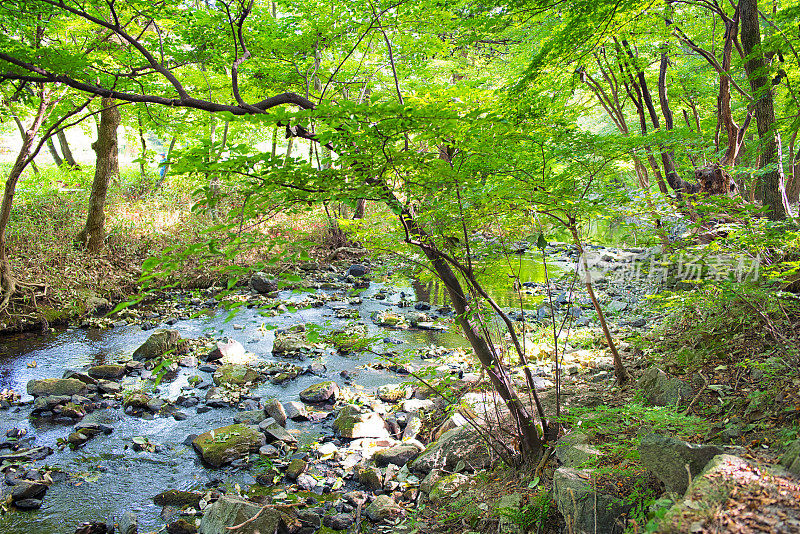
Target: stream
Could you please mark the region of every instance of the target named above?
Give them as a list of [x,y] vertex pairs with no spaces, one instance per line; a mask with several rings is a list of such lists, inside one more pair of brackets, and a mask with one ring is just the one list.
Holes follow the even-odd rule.
[[[48,446],[55,452],[36,465],[54,470],[53,481],[38,511],[12,511],[0,516],[0,532],[7,534],[33,534],[72,533],[83,521],[107,521],[128,509],[137,515],[141,532],[159,530],[164,524],[151,497],[168,489],[198,489],[221,482],[249,486],[256,482],[248,470],[232,468],[214,469],[204,466],[186,438],[233,422],[236,407],[221,407],[199,414],[196,407],[180,408],[189,417],[180,421],[168,415],[147,419],[124,414],[121,407],[115,410],[120,415],[110,435],[99,435],[77,451],[58,447],[57,440],[70,434],[73,426],[30,416],[32,396],[23,393],[23,405],[0,411],[0,443],[11,428],[24,430],[33,447]],[[288,361],[271,354],[275,331],[299,323],[311,323],[331,328],[341,327],[349,321],[335,317],[337,308],[356,308],[370,335],[388,338],[382,349],[377,342],[376,349],[400,352],[432,345],[450,347],[466,345],[453,324],[448,331],[387,329],[375,325],[369,318],[376,312],[398,309],[396,305],[402,298],[411,301],[416,289],[437,301],[441,298],[426,283],[415,280],[407,286],[392,287],[374,282],[360,294],[362,304],[348,306],[346,297],[328,302],[322,307],[290,311],[274,317],[263,317],[258,308],[241,308],[233,315],[218,305],[199,317],[176,321],[172,326],[184,339],[208,336],[218,340],[227,337],[238,341],[260,361]],[[22,394],[31,379],[61,378],[66,370],[82,371],[91,366],[125,361],[153,332],[133,323],[108,329],[74,327],[42,335],[22,334],[0,340],[0,388],[10,388]],[[375,358],[371,353],[344,357],[331,348],[316,358],[294,363],[306,367],[311,361],[324,364],[327,370],[320,376],[308,373],[277,386],[263,381],[248,396],[253,399],[277,398],[283,402],[299,400],[298,393],[308,386],[329,378],[342,384],[341,372],[348,374],[354,388],[374,392],[379,385],[404,381],[401,375],[364,366]],[[190,389],[189,378],[197,374],[208,383],[212,374],[192,367],[180,367],[157,387],[155,396],[174,402],[184,389]],[[329,425],[289,421],[287,429],[308,444],[331,432]],[[161,445],[156,452],[134,451],[130,439],[139,436]],[[281,290],[279,298],[288,304],[302,300],[308,293]],[[343,291],[317,290],[330,296]]]

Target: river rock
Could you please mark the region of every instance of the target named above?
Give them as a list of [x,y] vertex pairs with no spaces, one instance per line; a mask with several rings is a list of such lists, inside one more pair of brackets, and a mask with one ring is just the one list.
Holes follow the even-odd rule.
[[267,416],[271,417],[280,425],[284,427],[286,426],[288,415],[281,402],[278,399],[272,398],[265,403],[264,412]]
[[235,340],[228,338],[226,340],[216,342],[215,348],[211,350],[205,359],[208,362],[218,361],[223,359],[232,363],[238,361],[244,361],[246,352],[242,344]]
[[339,412],[333,424],[334,431],[341,437],[350,439],[365,438],[388,438],[390,435],[385,422],[381,416],[375,412],[370,412],[362,413],[358,407],[353,405],[346,405]]
[[200,501],[204,494],[188,491],[184,491],[175,489],[171,489],[158,494],[153,497],[153,502],[158,506],[174,506],[180,508],[188,506],[198,509],[200,508]]
[[558,509],[564,517],[568,525],[572,525],[572,530],[577,533],[612,534],[623,530],[617,526],[617,519],[630,509],[631,505],[624,505],[617,499],[611,496],[596,492],[592,486],[593,470],[561,467],[555,470],[553,481],[553,493]]
[[137,515],[130,511],[125,511],[120,517],[118,521],[118,528],[119,534],[138,534],[138,520]]
[[290,479],[295,480],[307,469],[307,464],[303,459],[296,458],[291,461],[287,467],[285,472],[286,476]]
[[247,457],[250,452],[257,452],[264,443],[264,436],[256,430],[245,425],[235,424],[206,432],[198,436],[193,442],[193,446],[207,463],[215,467],[219,467],[238,459]]
[[313,403],[321,403],[329,400],[333,401],[336,400],[339,390],[338,384],[333,381],[326,381],[308,387],[300,393],[300,397],[304,402]]
[[323,524],[330,529],[337,531],[341,531],[349,529],[355,523],[355,518],[353,514],[347,513],[341,513],[330,516],[325,516],[323,519]]
[[89,376],[96,379],[117,380],[121,378],[125,375],[127,370],[125,365],[111,364],[104,365],[100,365],[89,368],[87,372]]
[[295,421],[299,421],[308,420],[308,414],[305,405],[299,402],[291,401],[284,404],[285,411],[287,418]]
[[42,505],[42,499],[24,499],[19,501],[15,501],[14,504],[16,507],[22,510],[32,510],[40,508]]
[[402,508],[390,497],[386,495],[380,495],[366,508],[366,514],[369,519],[375,522],[383,521],[401,515],[403,512]]
[[238,412],[234,414],[233,419],[235,423],[250,425],[257,425],[267,418],[263,410],[258,409],[256,410],[247,410]]
[[12,501],[16,502],[27,499],[41,499],[47,491],[48,487],[46,484],[33,481],[24,480],[20,480],[11,488],[11,495]]
[[297,439],[271,418],[267,418],[259,424],[259,428],[265,435],[267,441],[271,443],[276,441],[280,441],[287,444],[293,444],[297,443]]
[[367,490],[374,491],[382,489],[383,485],[383,476],[378,468],[371,466],[364,466],[355,469],[356,478],[360,484],[364,486]]
[[410,398],[412,391],[411,389],[402,384],[386,384],[378,388],[378,397],[385,402],[394,403]]
[[168,534],[196,534],[198,531],[197,527],[195,524],[188,521],[186,519],[180,518],[168,524],[166,529]]
[[151,400],[150,396],[145,393],[141,392],[133,392],[125,396],[123,400],[123,406],[138,409],[148,409],[148,404]]
[[254,272],[249,281],[249,286],[255,291],[261,294],[264,294],[274,292],[278,290],[278,284],[275,278],[264,272]]
[[690,386],[678,378],[669,376],[663,371],[655,367],[652,367],[644,372],[637,383],[637,387],[642,390],[646,403],[653,406],[672,406],[685,404],[689,399],[692,393]]
[[347,276],[358,277],[362,277],[367,274],[368,268],[361,264],[352,264],[348,269],[346,273]]
[[206,509],[199,530],[200,534],[223,534],[230,531],[226,529],[246,522],[260,512],[258,518],[248,523],[235,531],[238,534],[271,534],[275,532],[283,532],[286,524],[293,524],[293,517],[275,508],[262,508],[262,506],[234,496],[224,495]]
[[690,475],[687,471],[687,464],[692,477],[697,476],[716,455],[723,453],[723,449],[714,445],[700,445],[688,443],[669,436],[654,434],[647,434],[640,440],[639,451],[642,464],[660,480],[664,483],[667,490],[681,494],[685,493],[690,481]]
[[154,333],[139,347],[133,352],[133,359],[139,361],[149,360],[165,354],[167,351],[176,349],[180,338],[179,331],[172,329],[159,330]]
[[386,466],[390,463],[401,467],[418,457],[421,451],[419,447],[409,444],[401,444],[390,448],[377,451],[373,456],[375,463],[380,466]]
[[313,343],[310,343],[307,338],[304,325],[297,325],[287,330],[282,330],[276,331],[272,350],[273,354],[280,355],[294,355],[300,353],[310,352],[313,348]]
[[427,473],[433,469],[442,469],[453,471],[458,463],[463,460],[466,470],[471,471],[480,469],[489,466],[491,462],[491,457],[489,447],[477,432],[468,427],[460,427],[448,431],[441,436],[439,440],[429,445],[409,466],[413,470]]
[[87,393],[87,388],[85,383],[77,379],[71,378],[60,379],[54,378],[47,378],[49,379],[31,380],[27,383],[27,393],[35,397],[44,396],[62,396],[81,395]]
[[219,386],[226,385],[236,385],[241,386],[249,382],[254,382],[260,377],[260,373],[256,370],[246,365],[238,364],[227,364],[221,366],[214,372],[213,377],[214,384]]

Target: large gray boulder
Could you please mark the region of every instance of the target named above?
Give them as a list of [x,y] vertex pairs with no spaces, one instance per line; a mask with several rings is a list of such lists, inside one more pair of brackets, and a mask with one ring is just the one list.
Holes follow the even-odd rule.
[[256,272],[251,277],[249,281],[249,286],[255,291],[262,294],[266,293],[270,293],[278,290],[278,284],[274,277],[264,272]]
[[265,437],[257,430],[249,426],[238,424],[228,426],[209,431],[199,435],[193,442],[194,447],[205,461],[214,467],[218,467],[241,458],[245,458],[252,452],[258,452],[259,448],[266,443]]
[[568,530],[577,534],[612,534],[623,531],[617,524],[617,519],[630,509],[630,505],[622,505],[619,500],[611,496],[596,492],[591,481],[593,474],[592,470],[561,467],[555,470],[553,481],[553,493],[558,509],[564,517],[566,524],[572,527]]
[[420,452],[420,448],[415,445],[403,443],[389,448],[380,450],[373,455],[373,459],[377,465],[386,467],[389,463],[402,467],[419,456]]
[[685,493],[690,481],[690,476],[695,477],[702,471],[712,458],[723,452],[722,448],[712,445],[700,445],[688,443],[671,437],[657,434],[649,434],[642,437],[639,446],[639,451],[642,464],[660,480],[664,483],[667,490],[681,494]]
[[256,504],[234,496],[224,495],[206,509],[199,530],[199,534],[226,534],[232,532],[226,528],[236,526],[244,523],[258,514],[257,518],[236,530],[236,534],[271,534],[277,532],[283,532],[287,524],[294,524],[294,519],[286,513],[276,508],[267,507],[262,509],[262,505]]
[[180,338],[179,331],[172,329],[159,330],[154,333],[139,347],[133,352],[133,359],[139,361],[147,360],[161,356],[169,351],[177,348]]
[[336,400],[339,390],[338,384],[333,381],[325,381],[308,387],[300,393],[300,397],[304,402],[313,403],[319,403]]
[[479,434],[469,427],[459,427],[446,432],[435,442],[429,445],[409,466],[413,470],[427,473],[434,469],[441,469],[453,471],[460,461],[464,462],[465,471],[473,471],[489,466],[492,459],[489,446]]
[[35,397],[44,396],[61,396],[82,395],[87,392],[86,384],[80,380],[71,378],[65,378],[61,379],[53,378],[48,379],[30,380],[27,384],[27,393]]
[[603,454],[599,450],[589,444],[589,440],[587,434],[573,433],[565,436],[557,441],[555,445],[555,453],[557,458],[564,467],[582,467],[593,460],[598,458]]
[[388,438],[390,435],[385,422],[381,416],[375,412],[361,412],[359,408],[353,405],[346,405],[339,412],[333,424],[334,431],[341,437],[350,439],[365,438]]
[[127,369],[126,365],[110,364],[105,364],[92,367],[86,373],[91,377],[97,379],[118,380],[126,375]]
[[378,495],[375,499],[366,509],[366,516],[372,521],[377,522],[389,519],[402,515],[403,511],[401,507],[388,495]]
[[652,367],[644,372],[637,383],[637,387],[641,389],[646,403],[653,406],[673,406],[686,404],[691,397],[692,391],[690,386],[678,378],[669,376],[663,371],[655,367]]

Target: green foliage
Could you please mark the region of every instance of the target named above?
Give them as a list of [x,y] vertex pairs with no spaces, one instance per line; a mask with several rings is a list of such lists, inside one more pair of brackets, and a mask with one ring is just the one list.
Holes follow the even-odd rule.
[[571,408],[569,414],[563,416],[563,421],[578,432],[587,434],[596,448],[606,455],[606,463],[610,457],[616,466],[623,469],[638,461],[638,431],[643,430],[654,433],[668,434],[690,441],[700,435],[705,435],[711,425],[700,417],[681,414],[673,407],[650,407],[634,402],[617,407],[603,406]]
[[546,491],[541,491],[529,497],[528,502],[523,506],[519,508],[500,508],[496,510],[496,513],[504,517],[514,524],[521,528],[524,532],[528,532],[538,524],[542,523],[549,515],[555,504],[550,494]]

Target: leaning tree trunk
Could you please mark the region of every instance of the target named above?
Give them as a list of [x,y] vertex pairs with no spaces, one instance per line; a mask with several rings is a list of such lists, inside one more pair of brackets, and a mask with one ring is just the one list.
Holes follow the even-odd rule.
[[59,155],[51,136],[49,137],[46,142],[49,151],[57,167],[61,167],[64,162],[60,155]]
[[64,157],[64,161],[71,167],[76,169],[80,168],[80,166],[75,159],[73,155],[69,146],[65,132],[62,128],[56,132],[56,134]]
[[759,17],[757,0],[740,0],[739,5],[741,24],[741,42],[746,56],[745,67],[755,100],[755,114],[761,146],[761,169],[768,169],[760,176],[756,188],[757,196],[769,210],[768,217],[772,220],[781,220],[786,219],[788,208],[785,204],[785,191],[778,168],[778,153],[774,127],[775,118],[773,96],[771,90],[771,83],[767,73],[767,66],[761,47]]
[[85,226],[76,237],[75,243],[84,246],[91,253],[97,253],[102,247],[105,236],[105,230],[104,226],[105,218],[104,209],[109,181],[119,175],[118,146],[117,129],[121,121],[121,115],[112,98],[102,98],[102,104],[103,108],[98,129],[98,140],[91,145],[97,155],[95,174],[90,197],[88,214]]
[[32,163],[34,140],[44,120],[49,103],[44,88],[42,94],[37,113],[30,128],[24,131],[22,145],[6,181],[0,213],[0,285],[2,289],[2,301],[0,301],[0,310],[6,309],[16,289],[16,283],[12,274],[6,251],[6,231],[10,216],[17,183],[28,164]]

